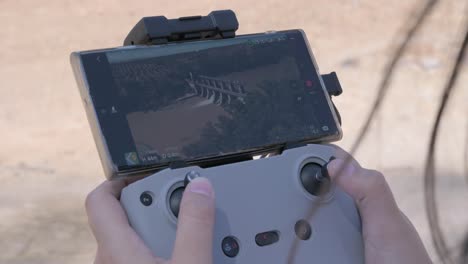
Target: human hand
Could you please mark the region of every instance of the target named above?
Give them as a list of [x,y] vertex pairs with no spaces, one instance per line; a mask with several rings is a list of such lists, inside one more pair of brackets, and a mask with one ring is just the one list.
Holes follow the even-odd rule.
[[[164,260],[154,255],[129,225],[126,215],[118,200],[121,189],[127,185],[126,180],[106,181],[89,194],[86,201],[86,207],[91,228],[98,244],[95,264],[117,263],[131,263],[212,264],[212,244],[214,217],[214,197],[212,188],[208,181],[203,178],[196,179],[187,188],[182,200],[175,246],[171,260]],[[344,151],[337,147],[336,159],[329,163],[328,170],[331,178],[346,192],[354,198],[360,212],[363,226],[363,235],[365,247],[365,258],[367,264],[377,263],[381,264],[398,263],[432,263],[415,229],[398,207],[391,191],[383,175],[376,171],[364,169],[352,157],[347,165],[344,161],[350,156]],[[338,178],[338,173],[342,168],[342,174]]]
[[97,250],[95,264],[126,264],[130,263],[147,264],[212,264],[212,244],[214,220],[214,192],[210,183],[206,178],[196,178],[187,187],[182,198],[177,229],[176,240],[171,260],[166,260],[154,255],[130,226],[125,213],[119,201],[121,190],[129,183],[125,180],[105,181],[89,194],[86,200],[86,209],[90,226],[97,242]]
[[[384,264],[396,263],[401,264],[415,264],[432,263],[416,230],[409,220],[400,210],[394,198],[389,186],[384,177],[380,172],[373,170],[369,170],[361,167],[358,162],[351,157],[343,150],[336,147],[336,159],[329,163],[327,168],[331,179],[354,199],[360,213],[362,222],[366,264],[371,264],[375,263]],[[349,162],[345,162],[349,157]]]

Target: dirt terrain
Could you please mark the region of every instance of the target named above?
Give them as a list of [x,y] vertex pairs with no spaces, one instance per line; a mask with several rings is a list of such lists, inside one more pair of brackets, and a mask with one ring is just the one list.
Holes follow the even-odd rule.
[[[171,1],[50,0],[46,1],[0,0],[0,32],[2,47],[0,51],[0,134],[2,138],[0,156],[0,263],[92,263],[96,245],[88,228],[84,207],[84,200],[87,193],[104,179],[103,173],[69,63],[69,55],[71,51],[119,46],[130,29],[142,16],[161,15],[175,17],[207,13],[211,10],[229,8],[235,10],[241,25],[238,33],[250,33],[276,29],[303,28],[307,34],[322,73],[337,71],[345,91],[336,101],[344,122],[344,139],[336,144],[348,149],[356,137],[370,107],[384,66],[401,38],[400,31],[423,1],[345,0],[229,1],[225,0]],[[423,199],[423,167],[431,128],[440,95],[459,43],[460,29],[467,2],[462,0],[441,0],[399,64],[386,100],[365,141],[356,156],[363,165],[384,171],[402,209],[414,223],[435,261]],[[437,198],[442,228],[455,255],[461,237],[468,232],[468,183],[466,177],[464,152],[467,139],[468,70],[465,66],[443,123],[437,157]]]

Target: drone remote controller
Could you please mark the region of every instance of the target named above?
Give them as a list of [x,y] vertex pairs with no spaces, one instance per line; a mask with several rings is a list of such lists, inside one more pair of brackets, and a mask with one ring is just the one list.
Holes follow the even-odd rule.
[[[178,210],[184,187],[191,178],[198,177],[206,177],[211,181],[216,195],[215,227],[213,241],[213,263],[286,263],[289,251],[294,241],[299,240],[297,253],[295,257],[296,263],[364,263],[363,243],[360,218],[354,200],[331,182],[323,167],[334,155],[334,147],[324,145],[308,145],[286,150],[282,154],[267,158],[245,161],[207,168],[195,166],[173,169],[166,169],[129,185],[122,191],[121,202],[128,216],[130,224],[153,252],[164,258],[171,257],[176,234]],[[312,219],[305,219],[308,211],[315,202],[320,203]]]

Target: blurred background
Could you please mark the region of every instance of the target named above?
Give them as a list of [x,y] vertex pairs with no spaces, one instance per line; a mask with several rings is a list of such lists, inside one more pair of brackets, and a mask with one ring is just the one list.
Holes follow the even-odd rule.
[[[85,195],[105,179],[69,63],[69,55],[72,51],[120,46],[128,32],[142,16],[164,15],[170,18],[193,15],[206,15],[213,9],[234,9],[240,22],[239,34],[295,28],[302,28],[306,32],[322,73],[337,71],[345,92],[335,100],[343,119],[344,139],[336,144],[348,149],[355,140],[376,95],[377,87],[383,76],[383,69],[400,42],[406,25],[420,10],[424,2],[419,0],[396,1],[376,0],[260,0],[256,1],[238,0],[157,1],[53,0],[44,1],[0,0],[0,130],[0,263],[92,263],[95,252],[95,242],[87,225],[84,203]],[[387,178],[403,211],[415,225],[435,262],[439,261],[432,245],[423,196],[423,172],[430,132],[442,92],[461,41],[463,22],[467,4],[466,0],[440,0],[411,42],[398,64],[386,98],[356,156],[362,165],[383,171]],[[468,114],[468,69],[464,66],[443,119],[436,154],[436,199],[440,216],[440,224],[452,254],[457,255],[463,236],[468,232],[468,178],[466,170]]]

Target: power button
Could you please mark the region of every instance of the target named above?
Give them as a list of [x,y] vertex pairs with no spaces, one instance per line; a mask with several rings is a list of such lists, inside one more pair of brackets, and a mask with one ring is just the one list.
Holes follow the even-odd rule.
[[222,245],[221,245],[223,253],[228,257],[233,258],[238,255],[239,251],[239,243],[238,243],[236,238],[232,236],[226,236],[222,241]]

